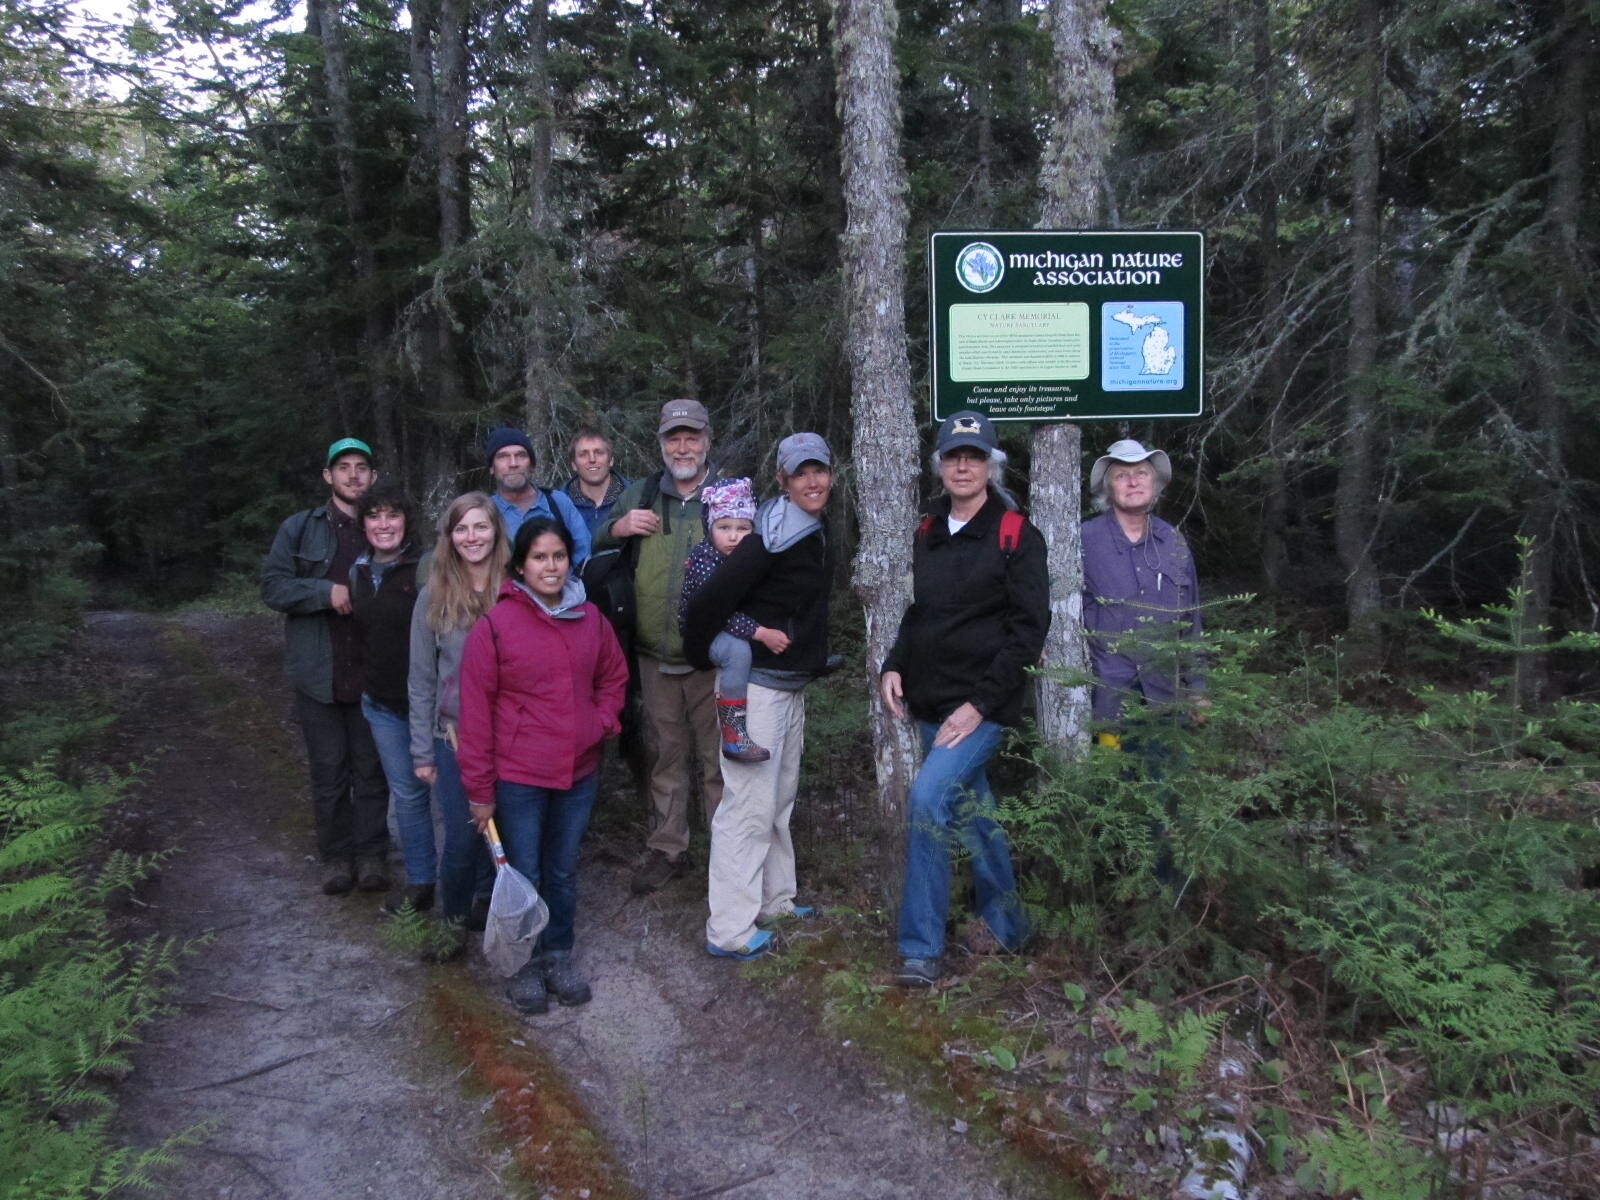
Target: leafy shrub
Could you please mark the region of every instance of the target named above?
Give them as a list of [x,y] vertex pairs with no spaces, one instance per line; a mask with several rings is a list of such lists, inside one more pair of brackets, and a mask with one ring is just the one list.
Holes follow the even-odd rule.
[[[1586,648],[1586,635],[1552,640],[1523,623],[1524,596],[1514,588],[1507,604],[1464,623],[1426,615],[1434,634],[1483,656],[1510,656],[1516,669],[1488,674],[1487,687],[1401,686],[1370,676],[1358,701],[1342,678],[1337,650],[1293,659],[1268,631],[1223,629],[1209,635],[1209,707],[1203,728],[1182,713],[1148,713],[1120,727],[1120,747],[1096,745],[1076,763],[1036,753],[1039,784],[1002,804],[1023,868],[1023,888],[1041,932],[1076,943],[1125,981],[1141,976],[1153,994],[1267,973],[1267,964],[1315,958],[1324,971],[1317,1016],[1345,1035],[1421,1065],[1408,1101],[1456,1107],[1490,1137],[1592,1120],[1591,1098],[1600,1091],[1600,989],[1596,986],[1600,912],[1582,881],[1600,859],[1594,778],[1600,777],[1600,705],[1570,701],[1538,713],[1528,703],[1524,659],[1555,646]],[[1439,1175],[1399,1131],[1398,1117],[1360,1112],[1301,1144],[1325,1185],[1375,1195],[1430,1195]],[[1135,1006],[1126,1020],[1152,1017]]]

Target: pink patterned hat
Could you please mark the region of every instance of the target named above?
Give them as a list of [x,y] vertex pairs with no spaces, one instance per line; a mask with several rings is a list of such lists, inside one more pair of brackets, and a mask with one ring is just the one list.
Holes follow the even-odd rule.
[[708,527],[717,520],[729,518],[753,520],[756,512],[756,502],[751,479],[747,477],[716,480],[704,486],[700,495],[706,514],[706,522]]

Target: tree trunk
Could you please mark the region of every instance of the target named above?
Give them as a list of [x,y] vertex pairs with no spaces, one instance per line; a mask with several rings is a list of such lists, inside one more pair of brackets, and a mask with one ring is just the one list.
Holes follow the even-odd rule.
[[362,350],[373,428],[366,431],[382,464],[389,470],[398,464],[399,439],[397,434],[387,351],[390,321],[379,291],[377,257],[369,222],[370,215],[351,91],[351,76],[338,0],[311,0],[308,18],[316,24],[323,53],[323,76],[329,119],[333,131],[335,157],[354,256],[355,280],[364,295]]
[[905,802],[918,754],[910,723],[894,720],[883,704],[875,680],[910,600],[912,533],[916,525],[918,448],[905,323],[903,268],[907,220],[905,168],[900,155],[900,113],[894,43],[897,15],[892,0],[834,0],[835,50],[842,137],[842,169],[846,223],[841,245],[847,318],[846,351],[851,370],[859,544],[854,564],[854,589],[865,610],[871,718],[875,748],[885,892],[891,905],[897,904],[904,865]]
[[549,302],[552,246],[551,230],[552,92],[548,66],[548,0],[532,0],[528,8],[528,45],[526,59],[526,89],[535,113],[529,129],[529,178],[527,199],[529,244],[522,273],[527,312],[524,339],[523,422],[540,451],[539,462],[546,463],[556,442],[548,433],[559,427],[556,372],[550,351],[551,306]]
[[1360,0],[1351,173],[1351,277],[1345,371],[1345,427],[1335,499],[1334,545],[1346,574],[1346,606],[1352,664],[1358,668],[1375,666],[1377,650],[1378,575],[1371,551],[1376,507],[1373,499],[1376,399],[1373,374],[1378,352],[1379,261],[1380,243],[1379,195],[1382,64],[1382,20],[1378,0]]
[[1279,197],[1276,174],[1282,143],[1276,100],[1276,72],[1271,33],[1271,8],[1269,0],[1253,0],[1252,9],[1257,143],[1254,159],[1255,185],[1250,196],[1258,218],[1258,251],[1263,299],[1261,326],[1270,347],[1258,389],[1266,416],[1266,475],[1263,481],[1260,550],[1260,563],[1265,592],[1275,599],[1281,591],[1287,560],[1288,485],[1280,417],[1287,389],[1284,353],[1277,346],[1284,301],[1284,283],[1279,228]]
[[[1103,0],[1051,0],[1055,103],[1040,171],[1042,228],[1086,228],[1098,222],[1106,189],[1105,163],[1108,153],[1113,101],[1114,35],[1105,21]],[[1051,589],[1051,624],[1043,659],[1047,670],[1038,687],[1038,718],[1044,741],[1071,756],[1081,751],[1087,738],[1089,712],[1087,687],[1065,683],[1061,675],[1082,675],[1088,666],[1082,631],[1081,492],[1081,432],[1075,424],[1037,426],[1033,437],[1031,491],[1032,518],[1048,542]]]
[[[1579,239],[1586,142],[1586,81],[1594,53],[1594,26],[1581,0],[1568,0],[1561,34],[1554,41],[1559,48],[1551,160],[1552,182],[1546,220],[1547,258],[1554,268],[1549,318],[1532,375],[1536,396],[1535,424],[1541,460],[1530,478],[1530,503],[1523,522],[1522,536],[1534,539],[1523,583],[1527,596],[1523,619],[1530,630],[1550,624],[1554,575],[1555,545],[1569,483],[1564,458],[1570,420],[1564,357],[1573,353],[1571,342],[1578,335],[1578,307],[1584,286],[1584,259]],[[1526,708],[1542,704],[1549,694],[1549,658],[1541,653],[1527,659],[1519,673],[1517,702]]]
[[458,330],[462,320],[454,305],[452,283],[459,269],[451,262],[471,236],[468,160],[469,117],[468,113],[469,69],[466,41],[471,18],[471,0],[440,0],[439,13],[437,83],[434,142],[437,148],[436,183],[439,252],[446,262],[434,272],[432,305],[437,358],[437,389],[433,406],[453,415],[468,409],[468,380],[462,347],[471,337]]

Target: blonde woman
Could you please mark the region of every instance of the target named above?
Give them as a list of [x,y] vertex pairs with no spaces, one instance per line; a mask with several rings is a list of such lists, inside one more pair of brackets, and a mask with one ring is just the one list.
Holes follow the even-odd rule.
[[479,928],[474,901],[488,892],[493,874],[485,846],[469,818],[467,799],[456,758],[462,656],[469,631],[495,602],[510,552],[503,522],[491,499],[483,492],[469,492],[452,501],[441,518],[438,540],[425,586],[418,596],[411,625],[408,688],[411,753],[416,777],[430,785],[444,823],[444,844],[439,863],[438,899],[442,918],[464,935],[470,919]]

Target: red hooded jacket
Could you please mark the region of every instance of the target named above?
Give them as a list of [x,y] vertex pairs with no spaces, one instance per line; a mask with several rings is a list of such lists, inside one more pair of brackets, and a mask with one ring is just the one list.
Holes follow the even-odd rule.
[[497,604],[469,631],[461,671],[458,762],[470,802],[493,804],[496,780],[563,790],[598,767],[602,739],[617,732],[628,679],[628,667],[611,627],[593,604],[585,602],[551,613],[510,580],[503,582]]

